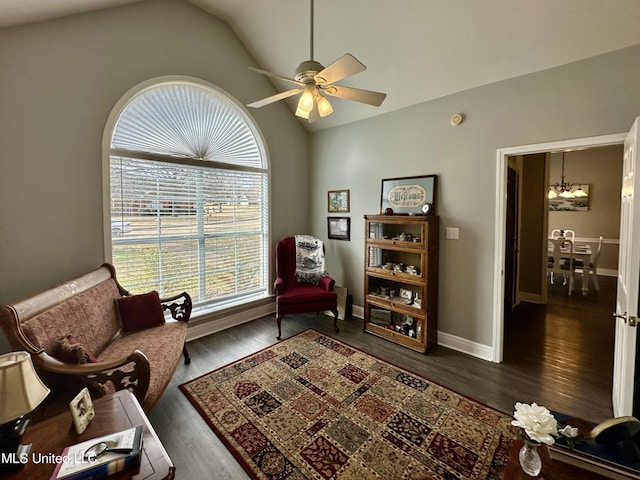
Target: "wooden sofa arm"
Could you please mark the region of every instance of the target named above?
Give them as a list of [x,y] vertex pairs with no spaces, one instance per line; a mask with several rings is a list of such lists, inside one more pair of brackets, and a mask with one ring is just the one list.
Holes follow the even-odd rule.
[[[34,363],[44,370],[53,373],[77,376],[85,383],[99,390],[106,390],[106,384],[110,382],[116,391],[130,389],[142,404],[148,391],[150,379],[150,364],[144,353],[137,349],[134,352],[122,358],[108,362],[103,362],[79,364],[73,364],[62,362],[42,351],[32,355]],[[131,365],[125,369],[126,365]]]
[[[189,321],[192,310],[192,301],[190,295],[185,291],[180,294],[170,297],[160,299],[163,311],[169,310],[173,319],[182,322],[186,323]],[[185,340],[183,347],[184,364],[190,364],[191,361]]]
[[[190,295],[185,291],[180,294],[170,297],[160,299],[163,311],[168,310],[174,320],[185,322],[185,323],[189,321],[192,309],[192,301]],[[179,303],[178,300],[182,300]]]

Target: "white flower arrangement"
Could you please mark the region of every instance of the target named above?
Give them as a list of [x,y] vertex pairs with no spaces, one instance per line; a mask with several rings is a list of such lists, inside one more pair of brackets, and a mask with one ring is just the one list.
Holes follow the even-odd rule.
[[543,443],[547,445],[553,445],[555,442],[555,437],[564,436],[571,450],[573,449],[578,438],[578,429],[569,425],[559,428],[556,419],[547,408],[537,405],[534,401],[531,405],[518,402],[515,405],[514,419],[511,424],[521,428],[529,440],[536,443]]
[[555,439],[558,435],[558,426],[556,420],[547,408],[542,406],[538,406],[535,402],[530,405],[517,402],[515,406],[514,419],[511,423],[515,426],[522,428],[529,439],[534,442],[550,445],[555,444]]

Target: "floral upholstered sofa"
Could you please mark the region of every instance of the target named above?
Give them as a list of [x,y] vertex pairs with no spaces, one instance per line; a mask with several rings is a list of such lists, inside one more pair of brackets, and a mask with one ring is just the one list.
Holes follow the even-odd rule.
[[[141,295],[130,295],[117,281],[114,266],[104,263],[100,268],[38,294],[10,305],[0,305],[0,324],[13,349],[28,351],[45,382],[54,390],[62,377],[67,385],[71,378],[81,380],[80,385],[90,386],[93,394],[106,394],[127,388],[132,390],[146,411],[150,410],[166,388],[178,364],[182,352],[186,364],[190,361],[185,342],[187,327],[192,305],[190,297],[186,292],[170,298],[160,299],[156,291]],[[165,318],[165,310],[172,318]]]

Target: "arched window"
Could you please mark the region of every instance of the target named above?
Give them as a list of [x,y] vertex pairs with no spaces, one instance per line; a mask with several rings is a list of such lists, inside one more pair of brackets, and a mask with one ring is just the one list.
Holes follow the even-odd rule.
[[207,310],[264,297],[268,294],[268,164],[261,136],[250,118],[238,103],[216,87],[193,79],[171,79],[136,88],[123,98],[112,114],[108,160],[109,182],[109,210],[111,229],[110,255],[121,283],[134,294],[154,289],[166,296],[186,291],[191,295],[195,306]]

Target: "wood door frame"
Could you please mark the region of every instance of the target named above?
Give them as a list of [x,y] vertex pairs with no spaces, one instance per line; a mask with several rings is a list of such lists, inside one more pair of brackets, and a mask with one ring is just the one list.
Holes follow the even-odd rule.
[[497,149],[496,178],[495,242],[494,259],[494,278],[492,362],[499,363],[503,362],[504,344],[504,277],[505,261],[506,209],[507,170],[509,156],[561,151],[569,149],[577,149],[618,145],[624,144],[627,132],[622,133],[550,142]]

